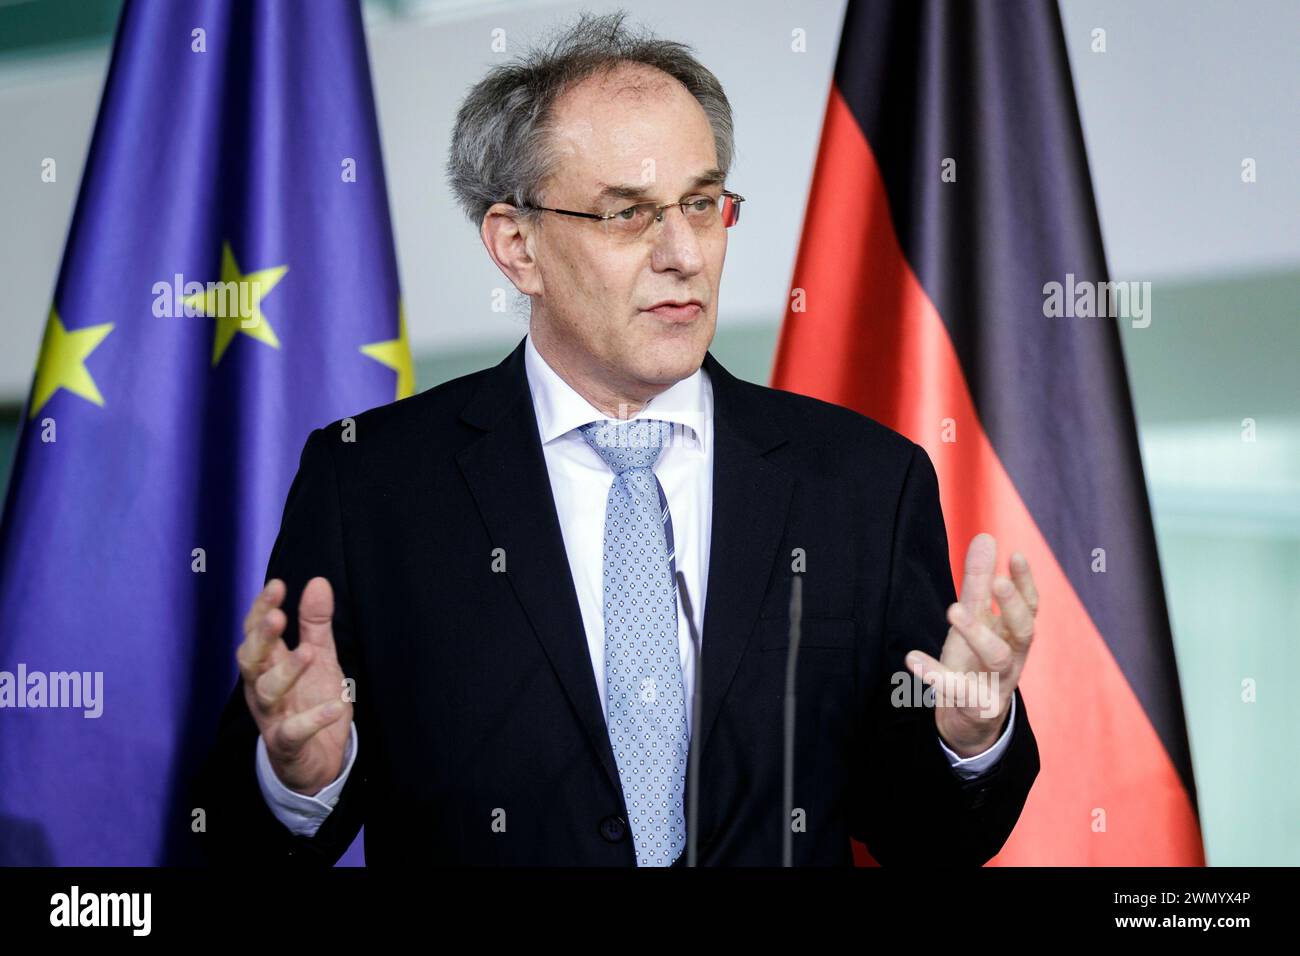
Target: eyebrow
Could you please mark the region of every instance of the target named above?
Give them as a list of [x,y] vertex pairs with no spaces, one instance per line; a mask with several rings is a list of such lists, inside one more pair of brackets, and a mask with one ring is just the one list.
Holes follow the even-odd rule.
[[[604,199],[608,198],[638,200],[646,198],[650,191],[650,187],[644,185],[616,184],[609,184],[601,183],[602,188],[598,198]],[[714,167],[695,177],[690,186],[690,190],[706,186],[725,183],[725,175],[721,169]]]

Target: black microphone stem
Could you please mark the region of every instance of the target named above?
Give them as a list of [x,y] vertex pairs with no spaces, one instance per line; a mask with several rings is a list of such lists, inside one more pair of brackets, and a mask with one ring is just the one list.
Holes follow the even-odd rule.
[[676,573],[678,588],[690,635],[693,652],[694,690],[692,697],[692,730],[689,748],[687,782],[687,867],[695,867],[697,859],[699,777],[700,746],[696,746],[702,731],[701,723],[703,688],[700,636],[695,624],[693,611],[684,575],[679,569]]
[[798,573],[792,577],[789,613],[789,646],[786,671],[784,725],[784,778],[783,795],[784,811],[783,834],[783,867],[792,867],[793,847],[793,780],[795,745],[796,685],[796,672],[799,644],[801,637],[802,591],[802,578]]

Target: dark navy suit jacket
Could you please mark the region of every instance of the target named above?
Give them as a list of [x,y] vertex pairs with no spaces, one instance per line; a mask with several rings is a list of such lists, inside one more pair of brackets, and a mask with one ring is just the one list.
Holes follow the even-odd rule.
[[[288,646],[296,646],[296,599],[307,579],[325,575],[336,595],[335,639],[343,672],[356,680],[357,759],[334,810],[313,838],[295,837],[267,810],[254,775],[256,728],[237,684],[192,797],[208,813],[203,843],[217,862],[328,865],[343,854],[364,823],[367,864],[558,864],[634,866],[633,844],[527,386],[522,343],[500,364],[356,416],[354,442],[342,441],[339,423],[314,431],[304,447],[266,575],[287,581]],[[891,706],[892,675],[906,672],[902,655],[917,647],[938,658],[955,595],[934,467],[922,447],[867,417],[831,404],[741,381],[709,355],[703,361],[714,391],[713,522],[702,645],[699,859],[700,865],[781,865],[783,831],[783,717],[789,598],[796,548],[804,554],[802,639],[798,666],[794,801],[804,828],[792,839],[795,865],[851,865],[854,836],[883,864],[980,865],[1004,846],[1040,766],[1027,708],[1018,690],[1014,734],[997,765],[973,781],[958,777],[939,747],[932,708]],[[493,571],[493,551],[504,548],[506,572]]]

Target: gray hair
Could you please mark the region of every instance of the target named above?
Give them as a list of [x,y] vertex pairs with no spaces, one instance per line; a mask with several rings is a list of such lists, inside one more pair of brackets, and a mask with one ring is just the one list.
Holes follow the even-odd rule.
[[[625,11],[601,15],[583,14],[577,23],[556,34],[548,44],[531,49],[507,63],[495,67],[470,90],[457,115],[446,169],[451,187],[470,221],[480,226],[490,206],[501,201],[517,206],[539,204],[538,190],[554,169],[556,161],[550,138],[553,109],[561,95],[581,80],[624,64],[643,64],[679,80],[701,105],[713,130],[718,168],[725,174],[730,170],[735,146],[730,104],[716,76],[693,57],[690,47],[678,42],[661,40],[645,30],[633,31],[624,26]],[[537,213],[521,209],[521,215],[531,219]]]

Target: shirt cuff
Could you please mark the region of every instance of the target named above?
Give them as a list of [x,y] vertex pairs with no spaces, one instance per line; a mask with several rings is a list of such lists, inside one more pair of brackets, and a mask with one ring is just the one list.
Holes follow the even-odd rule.
[[990,769],[998,760],[1007,748],[1013,730],[1016,708],[1016,696],[1013,692],[1011,706],[1005,729],[997,741],[984,752],[963,759],[947,746],[942,737],[935,734],[954,771],[963,778],[972,778]]
[[350,725],[350,737],[345,751],[343,768],[338,777],[313,796],[304,795],[291,790],[280,781],[271,766],[264,739],[258,734],[255,763],[257,778],[262,795],[273,815],[295,835],[310,837],[314,835],[336,804],[352,768],[358,749],[358,735],[354,720]]

